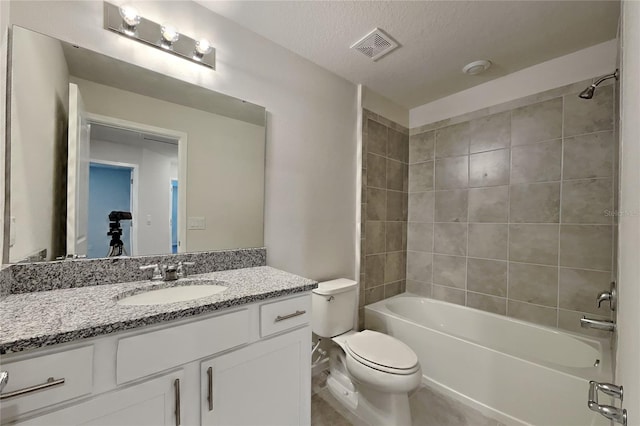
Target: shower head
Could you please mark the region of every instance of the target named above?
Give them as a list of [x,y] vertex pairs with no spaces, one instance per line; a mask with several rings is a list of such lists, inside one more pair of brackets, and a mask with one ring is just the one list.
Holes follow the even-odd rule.
[[595,82],[588,87],[579,94],[579,97],[583,99],[591,99],[593,98],[596,87],[604,81],[613,78],[615,78],[617,81],[619,77],[619,71],[617,68],[614,73],[604,76],[600,78]]
[[579,94],[579,97],[583,99],[590,99],[593,97],[595,90],[596,86],[597,85],[593,84],[592,85],[588,87]]

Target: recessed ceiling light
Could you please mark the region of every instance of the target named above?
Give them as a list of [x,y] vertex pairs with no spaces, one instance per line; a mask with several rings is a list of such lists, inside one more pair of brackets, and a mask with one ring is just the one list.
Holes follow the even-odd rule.
[[476,75],[481,73],[485,71],[490,68],[491,62],[487,60],[479,60],[470,63],[464,66],[462,70],[465,74],[472,75]]

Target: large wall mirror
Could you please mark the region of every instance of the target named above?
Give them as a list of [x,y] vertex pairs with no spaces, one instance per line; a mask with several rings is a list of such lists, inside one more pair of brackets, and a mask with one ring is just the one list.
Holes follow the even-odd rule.
[[263,246],[265,134],[265,108],[163,75],[14,25],[12,29],[10,83],[10,117],[8,129],[8,213],[9,232],[5,232],[5,263],[48,260],[72,257],[105,257],[111,255],[146,255]]

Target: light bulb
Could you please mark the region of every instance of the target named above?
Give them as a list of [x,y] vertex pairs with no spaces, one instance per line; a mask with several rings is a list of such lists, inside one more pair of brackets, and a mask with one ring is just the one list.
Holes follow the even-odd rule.
[[196,52],[200,55],[205,55],[210,53],[214,49],[213,48],[210,42],[206,39],[200,39],[200,40],[196,42],[195,47]]
[[141,19],[139,15],[137,10],[131,6],[126,5],[119,8],[119,12],[123,20],[128,26],[133,27],[139,24]]
[[169,25],[163,25],[161,29],[161,34],[163,41],[163,45],[169,47],[175,42],[179,39],[179,33],[177,29],[173,26]]

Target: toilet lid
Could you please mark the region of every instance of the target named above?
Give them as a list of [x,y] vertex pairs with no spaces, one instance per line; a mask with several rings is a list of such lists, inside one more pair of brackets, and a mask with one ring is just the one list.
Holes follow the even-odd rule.
[[365,330],[348,338],[345,343],[347,348],[353,355],[375,365],[396,370],[414,370],[418,363],[417,355],[410,347],[393,337],[385,334],[369,330]]

